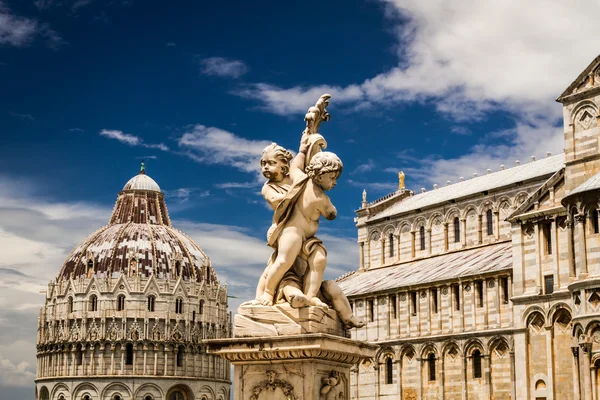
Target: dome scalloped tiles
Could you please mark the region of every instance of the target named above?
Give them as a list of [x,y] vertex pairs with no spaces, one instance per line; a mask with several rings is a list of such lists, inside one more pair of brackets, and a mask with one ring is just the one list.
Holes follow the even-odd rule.
[[123,190],[144,190],[155,191],[160,192],[161,190],[158,184],[151,178],[147,175],[140,173],[132,178],[127,182],[123,188]]

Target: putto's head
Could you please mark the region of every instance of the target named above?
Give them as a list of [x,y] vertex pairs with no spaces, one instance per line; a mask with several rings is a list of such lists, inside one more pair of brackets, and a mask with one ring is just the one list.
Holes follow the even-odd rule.
[[343,164],[337,155],[331,152],[320,152],[314,155],[306,169],[307,175],[324,190],[329,190],[335,187],[337,179],[341,174],[343,169]]
[[270,181],[280,181],[289,173],[290,163],[293,157],[291,152],[280,146],[275,143],[272,143],[263,149],[261,160],[260,159],[262,174]]

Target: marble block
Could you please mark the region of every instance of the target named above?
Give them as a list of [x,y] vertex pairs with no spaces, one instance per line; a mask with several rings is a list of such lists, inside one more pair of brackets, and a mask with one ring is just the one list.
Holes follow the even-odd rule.
[[316,307],[292,308],[289,303],[271,306],[240,306],[234,319],[234,337],[261,337],[321,333],[345,337],[346,331],[335,310]]

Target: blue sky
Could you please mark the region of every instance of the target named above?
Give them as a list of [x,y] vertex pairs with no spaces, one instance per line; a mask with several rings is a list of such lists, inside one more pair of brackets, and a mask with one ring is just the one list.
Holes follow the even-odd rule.
[[331,92],[330,121],[320,127],[330,147],[344,161],[345,169],[331,197],[339,212],[338,220],[323,222],[321,235],[330,251],[329,278],[357,268],[356,230],[352,221],[365,187],[370,201],[395,190],[398,170],[406,172],[408,188],[418,190],[480,173],[548,152],[562,152],[561,106],[553,101],[600,51],[600,31],[596,18],[600,7],[595,0],[573,4],[535,0],[526,2],[373,0],[326,1],[317,3],[268,1],[250,2],[41,0],[33,1],[0,0],[0,252],[0,320],[5,327],[0,334],[0,393],[31,394],[35,362],[35,322],[44,284],[55,276],[68,252],[83,238],[106,223],[118,192],[145,158],[148,172],[166,193],[169,210],[176,227],[190,234],[212,259],[219,276],[240,299],[250,296],[268,251],[262,242],[272,216],[260,194],[261,179],[257,172],[260,150],[273,140],[296,151],[306,110],[322,93]]

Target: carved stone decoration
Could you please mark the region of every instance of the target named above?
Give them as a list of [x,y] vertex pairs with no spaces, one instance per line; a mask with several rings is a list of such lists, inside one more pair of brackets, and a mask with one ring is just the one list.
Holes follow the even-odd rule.
[[140,331],[141,329],[137,321],[134,321],[130,328],[129,336],[132,341],[138,341],[140,336]]
[[108,339],[112,341],[118,340],[119,339],[121,335],[121,331],[117,324],[115,320],[113,320],[109,326],[108,333]]
[[495,286],[495,282],[493,279],[489,281],[488,284],[488,288],[494,288]]
[[470,292],[471,289],[470,284],[465,284],[464,288],[465,292]]
[[600,331],[595,331],[597,332],[594,332],[592,336],[592,340],[596,343],[600,343]]
[[77,322],[75,322],[71,328],[70,331],[70,340],[75,342],[80,340],[81,336],[81,333],[80,328]]
[[[267,379],[261,382],[252,389],[252,393],[250,397],[250,400],[268,399],[297,400],[297,396],[295,395],[293,386],[289,382],[277,378],[277,373],[269,369],[266,373]],[[264,390],[265,395],[262,395]]]
[[95,320],[90,324],[88,331],[88,340],[92,341],[96,341],[98,340],[100,336],[100,332]]
[[448,287],[446,286],[444,286],[441,288],[441,292],[443,296],[446,296],[448,293]]
[[339,371],[331,370],[328,377],[322,377],[322,385],[320,389],[320,399],[324,400],[328,400],[345,399],[344,386],[342,383],[342,375]]
[[379,304],[381,305],[385,305],[386,303],[386,298],[384,297],[382,297],[378,299]]
[[179,328],[179,325],[177,324],[173,327],[171,338],[175,341],[179,342],[183,340],[183,336]]
[[405,293],[403,293],[402,295],[401,293],[400,300],[401,302],[405,302],[407,297]]
[[156,341],[161,340],[162,336],[162,333],[159,327],[158,323],[155,322],[153,327],[152,330],[152,339]]
[[422,299],[426,298],[427,294],[426,291],[422,291],[420,296]]

